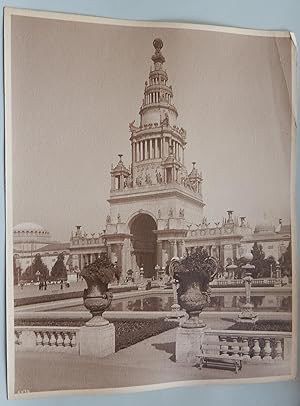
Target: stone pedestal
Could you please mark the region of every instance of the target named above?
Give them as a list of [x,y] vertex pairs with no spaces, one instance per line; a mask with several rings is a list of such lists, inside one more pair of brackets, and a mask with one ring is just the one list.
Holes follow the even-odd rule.
[[258,319],[258,317],[257,313],[253,311],[253,305],[250,303],[246,303],[243,307],[241,312],[238,316],[237,322],[249,323],[256,323]]
[[114,324],[110,323],[106,325],[93,327],[89,326],[85,326],[81,327],[80,332],[80,355],[96,357],[101,358],[116,352],[115,351],[115,329]]
[[197,364],[198,360],[197,356],[199,356],[204,337],[205,332],[207,328],[205,325],[205,327],[195,328],[188,328],[178,327],[176,334],[176,362],[186,365],[193,365]]

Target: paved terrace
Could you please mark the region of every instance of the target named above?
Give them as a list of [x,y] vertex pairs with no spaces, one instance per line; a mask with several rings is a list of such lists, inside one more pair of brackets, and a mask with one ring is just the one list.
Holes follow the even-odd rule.
[[[15,391],[27,389],[32,392],[43,391],[112,388],[164,383],[189,380],[222,379],[253,378],[271,376],[286,375],[290,373],[288,367],[281,364],[266,364],[260,365],[244,364],[242,369],[237,375],[230,370],[205,368],[201,371],[194,367],[189,367],[176,364],[174,360],[176,328],[145,340],[102,359],[59,353],[16,352],[16,379]],[[214,323],[210,321],[210,328],[226,328],[229,322],[224,320],[221,324],[219,319]]]

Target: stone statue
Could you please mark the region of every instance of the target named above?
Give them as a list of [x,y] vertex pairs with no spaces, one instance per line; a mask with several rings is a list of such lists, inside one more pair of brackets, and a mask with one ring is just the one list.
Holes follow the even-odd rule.
[[156,170],[156,175],[157,183],[160,184],[162,183],[162,176],[160,172],[161,171]]
[[161,211],[162,210],[158,209],[158,218],[161,218]]
[[142,180],[141,175],[138,175],[136,178],[136,184],[137,186],[141,186],[142,184]]
[[138,127],[134,125],[135,121],[134,119],[133,121],[129,123],[129,129],[132,134],[135,133],[138,129],[139,131],[139,127]]
[[118,223],[121,223],[121,216],[119,212],[117,218],[118,219]]
[[179,212],[179,217],[184,218],[184,209],[180,209]]
[[145,183],[149,185],[152,185],[151,175],[148,173],[146,173],[145,179]]
[[161,125],[169,126],[169,117],[167,112],[166,111],[164,119],[161,121]]
[[111,218],[109,214],[108,213],[106,220],[106,224],[110,224],[111,222]]
[[174,210],[171,208],[169,210],[169,218],[173,218],[174,214]]

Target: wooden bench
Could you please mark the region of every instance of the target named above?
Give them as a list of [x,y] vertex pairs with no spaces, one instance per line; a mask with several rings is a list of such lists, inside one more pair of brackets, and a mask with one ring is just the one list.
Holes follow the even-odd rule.
[[231,369],[237,374],[242,368],[242,360],[238,358],[229,357],[225,357],[221,355],[206,355],[202,353],[198,355],[199,362],[197,365],[201,371],[204,365],[205,366],[219,367],[223,367]]
[[[224,367],[229,369],[233,369],[236,374],[242,369],[242,362],[241,355],[242,357],[242,352],[241,348],[242,344],[229,341],[223,341],[221,345],[227,347],[227,351],[228,356],[224,356],[224,354],[220,354],[210,353],[208,351],[211,346],[215,346],[215,344],[202,344],[200,350],[198,357],[199,361],[197,365],[201,370],[205,366],[220,367]],[[217,346],[219,346],[219,342]]]

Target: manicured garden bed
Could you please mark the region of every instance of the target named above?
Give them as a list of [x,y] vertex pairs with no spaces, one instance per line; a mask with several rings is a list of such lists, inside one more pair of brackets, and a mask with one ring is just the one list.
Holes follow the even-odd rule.
[[[83,295],[83,291],[71,291],[73,292],[56,293],[41,295],[33,297],[29,297],[21,298],[14,299],[14,307],[40,303],[44,303],[61,300],[77,298],[81,298]],[[113,293],[128,292],[133,290],[137,290],[136,286],[128,286],[124,287],[114,287],[110,289]]]
[[[155,336],[163,332],[174,328],[178,325],[176,322],[166,321],[162,318],[158,319],[141,319],[137,320],[113,319],[109,320],[114,323],[116,334],[116,351],[126,348],[150,337]],[[33,320],[18,320],[16,324],[19,326],[55,326],[78,327],[84,325],[86,321],[80,320],[65,321],[64,319],[58,320]]]
[[237,330],[258,331],[272,331],[291,332],[292,330],[292,321],[290,320],[259,320],[255,323],[245,323],[237,322],[228,328],[230,330]]

